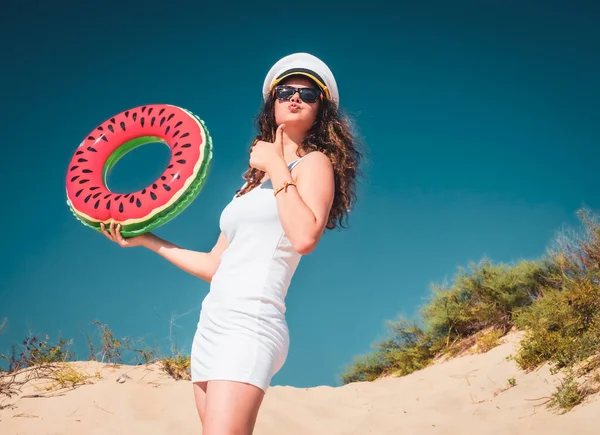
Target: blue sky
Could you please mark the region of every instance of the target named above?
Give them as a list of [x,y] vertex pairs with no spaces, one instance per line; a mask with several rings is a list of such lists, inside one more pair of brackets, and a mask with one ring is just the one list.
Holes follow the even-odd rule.
[[[66,207],[64,185],[66,166],[77,145],[96,125],[117,112],[146,103],[168,103],[187,108],[205,120],[214,141],[214,157],[208,181],[198,198],[179,217],[155,231],[160,236],[191,249],[208,250],[217,238],[219,214],[241,182],[260,104],[262,79],[278,58],[298,50],[313,53],[329,64],[339,83],[342,109],[353,117],[366,153],[358,201],[350,219],[350,229],[327,233],[315,252],[303,258],[287,298],[291,348],[285,367],[273,378],[273,385],[337,385],[340,370],[385,333],[384,321],[416,313],[428,296],[430,284],[451,281],[458,268],[485,256],[498,263],[542,256],[560,229],[577,224],[575,213],[580,207],[600,208],[600,180],[597,176],[600,108],[598,5],[576,1],[492,2],[456,1],[401,2],[384,7],[372,2],[326,2],[317,7],[279,4],[275,7],[175,1],[167,3],[150,0],[143,3],[13,2],[2,13],[3,69],[2,139],[4,158],[0,160],[3,240],[0,255],[0,318],[8,317],[7,329],[0,335],[0,353],[29,333],[73,338],[80,357],[87,358],[85,335],[94,319],[108,324],[118,336],[142,338],[167,350],[171,330],[176,331],[180,348],[188,353],[207,284],[184,273],[150,251],[120,248],[75,220]],[[137,189],[151,183],[170,157],[167,149],[153,143],[128,154],[115,168],[108,181],[114,189]]]

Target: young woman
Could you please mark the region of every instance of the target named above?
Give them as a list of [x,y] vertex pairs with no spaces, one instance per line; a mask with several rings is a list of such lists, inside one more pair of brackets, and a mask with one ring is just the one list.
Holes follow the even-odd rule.
[[103,227],[103,234],[123,247],[143,246],[159,254],[182,269],[210,283],[210,290],[203,301],[191,354],[191,371],[196,404],[205,435],[251,434],[265,393],[272,377],[282,366],[287,356],[289,344],[285,299],[293,275],[301,257],[313,251],[325,230],[344,226],[343,221],[355,198],[355,181],[360,155],[348,124],[338,111],[339,97],[336,82],[329,68],[320,59],[305,53],[296,53],[280,59],[269,71],[263,85],[264,106],[258,118],[259,132],[250,149],[249,167],[244,176],[246,182],[222,211],[219,224],[221,233],[213,248],[207,252],[195,252],[178,247],[150,233],[125,240],[118,229],[111,223],[109,232]]

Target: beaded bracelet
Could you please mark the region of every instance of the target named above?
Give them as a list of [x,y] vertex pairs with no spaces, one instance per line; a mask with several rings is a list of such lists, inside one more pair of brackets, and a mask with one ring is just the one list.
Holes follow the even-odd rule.
[[285,181],[278,189],[274,191],[274,196],[276,196],[280,191],[285,190],[287,193],[287,187],[290,186],[295,186],[295,183],[287,181]]

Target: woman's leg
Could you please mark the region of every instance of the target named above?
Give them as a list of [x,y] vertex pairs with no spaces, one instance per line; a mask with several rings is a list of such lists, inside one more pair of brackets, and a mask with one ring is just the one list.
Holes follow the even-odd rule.
[[196,406],[202,425],[204,425],[205,417],[206,392],[207,390],[207,382],[193,382],[193,388]]
[[259,410],[264,396],[264,391],[256,386],[239,382],[215,380],[209,381],[207,386],[203,425],[203,435],[252,435]]

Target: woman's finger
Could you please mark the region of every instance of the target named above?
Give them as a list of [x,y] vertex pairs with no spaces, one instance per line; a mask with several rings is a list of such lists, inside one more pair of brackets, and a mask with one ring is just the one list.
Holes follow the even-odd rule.
[[110,233],[114,241],[115,240],[116,242],[117,238],[115,233],[114,222],[115,221],[111,221],[110,226]]
[[117,239],[120,244],[123,244],[125,241],[122,235],[121,234],[120,230],[121,228],[120,223],[118,226],[117,224],[116,231]]
[[104,234],[108,239],[112,241],[112,239],[108,232],[106,230],[105,224],[103,223],[101,223],[101,229],[102,234]]

